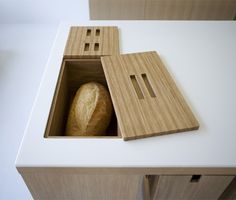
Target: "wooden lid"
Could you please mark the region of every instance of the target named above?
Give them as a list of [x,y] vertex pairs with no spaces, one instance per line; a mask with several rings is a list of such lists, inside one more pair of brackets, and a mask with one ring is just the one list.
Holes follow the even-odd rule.
[[118,28],[116,27],[100,27],[102,26],[94,27],[81,27],[77,26],[79,27],[71,27],[64,53],[64,58],[100,58],[101,56],[118,54],[119,52],[119,43]]
[[140,53],[121,55],[102,57],[102,61],[103,67],[118,121],[119,128],[124,140],[134,139],[158,135],[198,129],[199,125],[197,121],[167,70],[156,52],[147,52],[143,53]]

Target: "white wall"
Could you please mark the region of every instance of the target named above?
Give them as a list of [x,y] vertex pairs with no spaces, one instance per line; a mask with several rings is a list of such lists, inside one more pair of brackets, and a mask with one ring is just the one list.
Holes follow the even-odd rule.
[[59,23],[61,20],[66,21],[80,19],[89,19],[89,11],[88,0],[0,0],[0,24],[3,23]]

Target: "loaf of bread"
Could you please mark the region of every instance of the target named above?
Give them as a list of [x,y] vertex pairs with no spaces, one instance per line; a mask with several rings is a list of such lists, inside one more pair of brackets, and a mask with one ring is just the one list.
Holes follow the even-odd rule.
[[102,85],[98,83],[94,82],[88,82],[90,83],[83,84],[77,91],[72,103],[69,113],[66,129],[66,135],[71,136],[96,136],[105,135],[106,130],[109,125],[112,113],[112,104],[111,99],[109,93],[106,88]]

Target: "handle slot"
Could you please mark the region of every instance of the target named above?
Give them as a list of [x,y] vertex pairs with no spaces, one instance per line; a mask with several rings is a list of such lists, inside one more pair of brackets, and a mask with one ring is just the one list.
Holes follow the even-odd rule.
[[89,43],[85,43],[84,47],[84,51],[89,51],[89,48],[90,44]]
[[100,29],[96,29],[95,34],[96,36],[100,36]]
[[87,29],[86,36],[91,36],[91,29]]
[[156,96],[152,87],[148,79],[146,74],[141,74],[142,78],[149,93],[151,97],[156,97]]
[[130,75],[130,78],[136,93],[139,99],[144,99],[144,96],[138,83],[136,79],[135,75]]
[[94,46],[94,51],[98,51],[99,49],[99,43],[95,43]]
[[190,182],[192,183],[196,183],[200,181],[201,175],[192,175]]

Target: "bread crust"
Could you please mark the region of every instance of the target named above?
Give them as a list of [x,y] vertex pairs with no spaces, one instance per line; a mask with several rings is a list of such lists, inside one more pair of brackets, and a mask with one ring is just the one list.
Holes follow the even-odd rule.
[[77,91],[72,103],[69,113],[66,129],[66,136],[100,136],[106,134],[106,130],[110,122],[113,109],[111,100],[110,95],[106,88],[102,84],[95,82],[88,82],[90,83],[83,84]]

